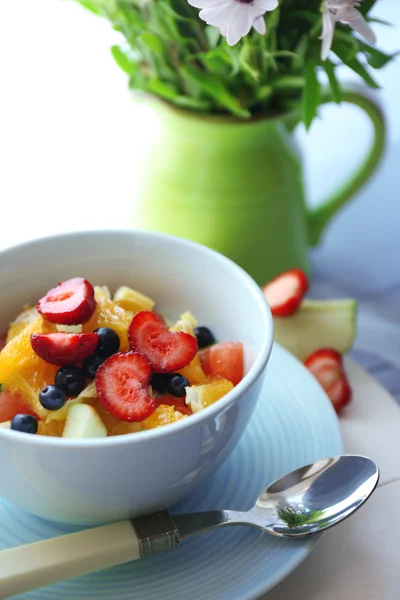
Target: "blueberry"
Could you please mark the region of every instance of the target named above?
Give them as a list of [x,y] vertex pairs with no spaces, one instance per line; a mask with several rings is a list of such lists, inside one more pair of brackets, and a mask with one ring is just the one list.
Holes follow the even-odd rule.
[[216,342],[215,338],[213,334],[209,328],[204,326],[199,326],[194,329],[195,337],[196,335],[199,349],[204,348],[213,344]]
[[151,376],[150,384],[154,390],[162,394],[166,392],[167,386],[168,381],[171,376],[168,374],[153,373]]
[[43,407],[49,410],[54,411],[59,409],[63,407],[66,401],[66,395],[64,391],[53,385],[49,385],[43,388],[39,394],[39,400]]
[[79,368],[75,366],[70,366],[68,367],[61,367],[57,373],[55,379],[55,386],[64,392],[66,396],[78,396],[85,386],[85,375],[83,371]]
[[82,369],[85,374],[88,378],[95,379],[96,371],[105,360],[105,358],[96,355],[92,355],[85,360],[82,364]]
[[173,374],[169,376],[167,383],[167,390],[172,396],[177,397],[184,397],[186,393],[185,387],[190,386],[190,382],[181,374],[177,373],[178,374]]
[[17,431],[23,432],[25,433],[36,434],[38,429],[38,422],[34,416],[25,414],[18,414],[14,416],[11,422],[11,429]]
[[99,341],[95,352],[97,356],[105,358],[110,356],[119,351],[120,344],[120,340],[118,334],[114,330],[110,328],[103,327],[95,330],[94,333],[98,333]]

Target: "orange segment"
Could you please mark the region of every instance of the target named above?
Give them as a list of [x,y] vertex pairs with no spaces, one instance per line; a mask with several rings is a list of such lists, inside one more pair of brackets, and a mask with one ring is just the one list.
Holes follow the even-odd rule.
[[197,353],[195,357],[185,368],[179,370],[179,374],[180,373],[187,378],[191,385],[198,385],[202,384],[206,382],[207,378],[201,365],[200,359]]
[[35,307],[27,307],[10,325],[7,334],[7,343],[22,332],[27,325],[34,322],[39,316],[37,311]]
[[56,421],[47,422],[39,421],[38,428],[38,434],[40,435],[49,436],[62,437],[63,432],[65,424],[64,422]]
[[133,433],[143,430],[142,422],[129,422],[120,420],[115,417],[110,413],[102,406],[98,400],[91,402],[91,403],[103,422],[107,429],[108,435],[111,436]]
[[133,313],[122,308],[112,301],[107,295],[102,288],[95,287],[96,308],[91,318],[87,322],[83,324],[82,332],[90,332],[100,327],[108,327],[116,331],[120,339],[120,350],[125,351],[129,350],[129,344],[127,331],[133,317]]
[[186,417],[177,411],[176,412],[173,406],[171,406],[160,404],[155,410],[152,415],[143,421],[142,420],[142,425],[144,429],[152,429],[161,426],[176,422]]
[[216,378],[203,385],[197,386],[191,386],[190,388],[186,388],[187,391],[186,402],[190,407],[194,413],[203,409],[212,404],[224,396],[234,388],[233,384],[226,379],[220,378]]
[[30,337],[32,333],[45,333],[55,331],[55,327],[38,316],[34,321],[29,324],[17,335],[10,340],[3,349],[0,354],[0,382],[7,385],[10,378],[16,371],[20,372],[24,369],[37,367],[41,363],[45,364],[43,360],[35,354],[31,346]]

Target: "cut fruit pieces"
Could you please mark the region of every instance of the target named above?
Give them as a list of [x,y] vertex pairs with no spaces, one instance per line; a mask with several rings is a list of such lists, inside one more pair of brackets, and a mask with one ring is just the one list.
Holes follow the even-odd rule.
[[152,415],[143,421],[142,425],[144,429],[150,429],[180,421],[182,419],[186,417],[176,410],[175,410],[173,406],[162,405],[162,404],[156,408]]
[[90,438],[107,437],[107,430],[100,417],[93,407],[85,404],[75,404],[69,408],[62,438]]
[[13,392],[9,390],[5,390],[0,393],[0,422],[7,421],[11,420],[16,414],[31,414],[35,416],[28,403],[25,399],[21,394],[17,392]]
[[26,307],[23,311],[10,325],[7,334],[7,343],[22,332],[27,325],[34,322],[38,318],[39,314],[35,307]]
[[82,324],[90,318],[95,309],[94,288],[88,281],[80,277],[76,277],[59,283],[56,287],[48,291],[46,295],[39,300],[36,306],[37,311],[47,320],[53,323],[69,325],[73,325]]
[[186,390],[186,403],[191,409],[193,413],[195,413],[209,406],[221,398],[234,388],[234,386],[232,382],[222,378],[218,378],[204,385],[187,387]]
[[240,382],[244,375],[244,361],[243,344],[240,342],[222,342],[209,347],[199,353],[202,366],[206,375],[214,377],[221,377],[226,379],[236,385]]
[[112,301],[101,287],[95,287],[95,292],[96,308],[92,316],[83,326],[82,332],[92,332],[98,328],[105,327],[113,329],[118,335],[120,339],[120,350],[125,351],[129,350],[129,344],[127,332],[130,324],[134,315],[132,311],[128,311],[122,308]]
[[357,302],[351,298],[342,300],[328,300],[324,301],[310,300],[305,300],[298,311],[290,317],[274,317],[274,326],[275,340],[302,361],[313,352],[323,347],[330,347],[342,354],[348,351],[353,344],[356,333],[356,324]]
[[113,300],[117,305],[126,310],[136,313],[145,310],[152,311],[155,305],[155,303],[152,299],[145,295],[133,289],[126,286],[122,286],[117,289],[114,295]]
[[11,421],[7,421],[0,423],[0,429],[10,429],[11,427]]

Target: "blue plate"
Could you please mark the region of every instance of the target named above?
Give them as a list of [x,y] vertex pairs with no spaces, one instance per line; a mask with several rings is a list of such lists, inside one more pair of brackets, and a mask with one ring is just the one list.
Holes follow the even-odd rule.
[[[311,551],[316,542],[315,537],[301,540],[281,540],[248,528],[233,528],[213,532],[184,542],[179,550],[118,567],[18,596],[19,600],[102,600],[189,600],[247,600],[254,599],[275,585],[292,571]],[[338,421],[330,403],[323,391],[306,369],[295,358],[278,346],[274,347],[264,387],[258,406],[240,443],[222,468],[199,489],[197,494],[174,508],[171,512],[187,512],[223,508],[242,510],[250,509],[262,489],[275,479],[294,469],[319,459],[340,454],[343,450]],[[77,528],[47,522],[21,511],[5,502],[0,502],[0,549],[78,530]]]

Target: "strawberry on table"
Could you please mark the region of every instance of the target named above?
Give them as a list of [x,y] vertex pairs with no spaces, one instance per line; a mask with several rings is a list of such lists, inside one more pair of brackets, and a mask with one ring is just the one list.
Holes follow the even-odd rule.
[[151,369],[149,361],[141,354],[134,351],[117,353],[106,360],[97,370],[95,382],[99,401],[105,409],[118,419],[131,422],[142,421],[151,415],[157,407],[157,402],[148,393],[148,388],[150,381]]
[[97,333],[76,333],[56,332],[58,333],[38,334],[31,334],[31,344],[34,352],[48,363],[60,366],[66,366],[81,362],[90,356],[96,349],[99,339]]
[[298,309],[304,297],[308,290],[309,284],[306,274],[300,269],[293,269],[284,272],[273,279],[262,288],[265,297],[270,307],[271,311],[274,316],[279,316],[284,317],[294,314]]
[[330,348],[322,348],[308,356],[304,362],[305,366],[310,370],[327,394],[331,401],[337,413],[351,401],[352,391],[344,370],[342,355]]
[[181,332],[171,332],[157,314],[147,311],[141,311],[135,315],[129,327],[128,335],[132,350],[135,349],[147,357],[151,365],[152,370],[157,373],[166,373],[179,370],[189,364],[197,354],[198,346],[195,337],[187,333]]
[[244,375],[244,361],[243,344],[240,342],[222,342],[203,350],[199,353],[202,366],[206,375],[216,377],[218,376],[224,378],[236,385],[241,381]]
[[68,325],[76,325],[81,324],[89,320],[93,313],[96,305],[93,286],[85,279],[78,277],[60,283],[39,300],[36,306],[37,311],[48,321],[59,324]]

